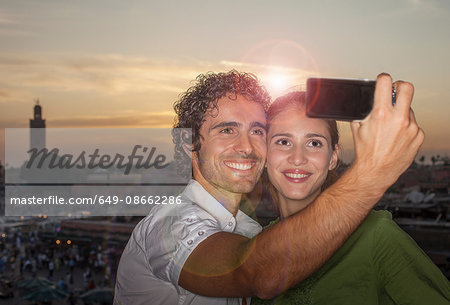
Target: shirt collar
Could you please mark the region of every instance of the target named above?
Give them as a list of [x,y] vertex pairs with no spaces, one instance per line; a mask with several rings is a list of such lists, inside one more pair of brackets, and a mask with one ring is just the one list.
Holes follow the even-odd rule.
[[195,180],[191,179],[189,183],[183,193],[188,199],[196,204],[206,211],[216,219],[219,223],[221,228],[223,229],[232,227],[232,230],[234,230],[236,223],[236,219],[241,219],[245,218],[252,219],[240,210],[239,209],[237,213],[236,218],[228,210],[209,193],[204,189],[202,185]]

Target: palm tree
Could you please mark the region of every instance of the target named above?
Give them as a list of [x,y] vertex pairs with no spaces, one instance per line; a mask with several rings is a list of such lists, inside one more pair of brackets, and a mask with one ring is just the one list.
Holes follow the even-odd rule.
[[425,157],[423,154],[419,160],[419,162],[423,163],[422,164],[423,167],[425,161]]

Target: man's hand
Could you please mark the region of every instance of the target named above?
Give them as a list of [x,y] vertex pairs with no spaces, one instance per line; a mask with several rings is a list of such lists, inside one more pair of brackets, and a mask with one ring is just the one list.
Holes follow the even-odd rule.
[[[361,178],[368,179],[373,186],[374,181],[379,186],[381,190],[385,190],[396,181],[401,174],[407,169],[413,160],[424,139],[424,133],[417,123],[412,109],[410,108],[414,92],[414,88],[411,83],[398,81],[393,84],[390,75],[382,73],[378,76],[375,90],[373,110],[362,122],[351,122],[356,156],[352,168],[361,173]],[[392,105],[392,89],[393,85],[397,92],[396,106]]]

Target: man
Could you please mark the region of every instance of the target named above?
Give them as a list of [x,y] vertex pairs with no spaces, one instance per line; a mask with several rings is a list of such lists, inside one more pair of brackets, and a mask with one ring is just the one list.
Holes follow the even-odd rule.
[[396,81],[397,105],[392,107],[392,80],[388,74],[378,76],[373,111],[364,121],[352,123],[356,157],[352,166],[336,183],[325,191],[305,210],[262,232],[259,225],[239,210],[241,195],[251,190],[262,172],[266,155],[265,112],[270,98],[253,75],[231,71],[227,73],[201,75],[197,79],[197,84],[189,89],[174,106],[179,119],[174,127],[192,128],[192,146],[183,142],[186,135],[174,133],[177,153],[191,155],[193,179],[182,194],[183,204],[169,208],[164,207],[154,208],[148,216],[137,225],[122,256],[117,275],[115,304],[246,304],[249,300],[241,297],[258,296],[262,298],[271,298],[304,279],[322,265],[357,227],[387,189],[411,163],[425,137],[418,126],[410,106],[413,94],[412,84]]

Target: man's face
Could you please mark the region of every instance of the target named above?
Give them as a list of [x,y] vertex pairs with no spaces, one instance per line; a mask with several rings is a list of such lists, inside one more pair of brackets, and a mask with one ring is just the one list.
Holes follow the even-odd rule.
[[265,163],[266,153],[266,122],[265,113],[261,105],[248,99],[238,94],[236,99],[226,96],[218,100],[218,109],[211,108],[205,115],[205,121],[200,129],[201,141],[201,149],[193,155],[194,179],[198,180],[211,193],[218,191],[222,193],[246,193],[251,191],[259,178]]

